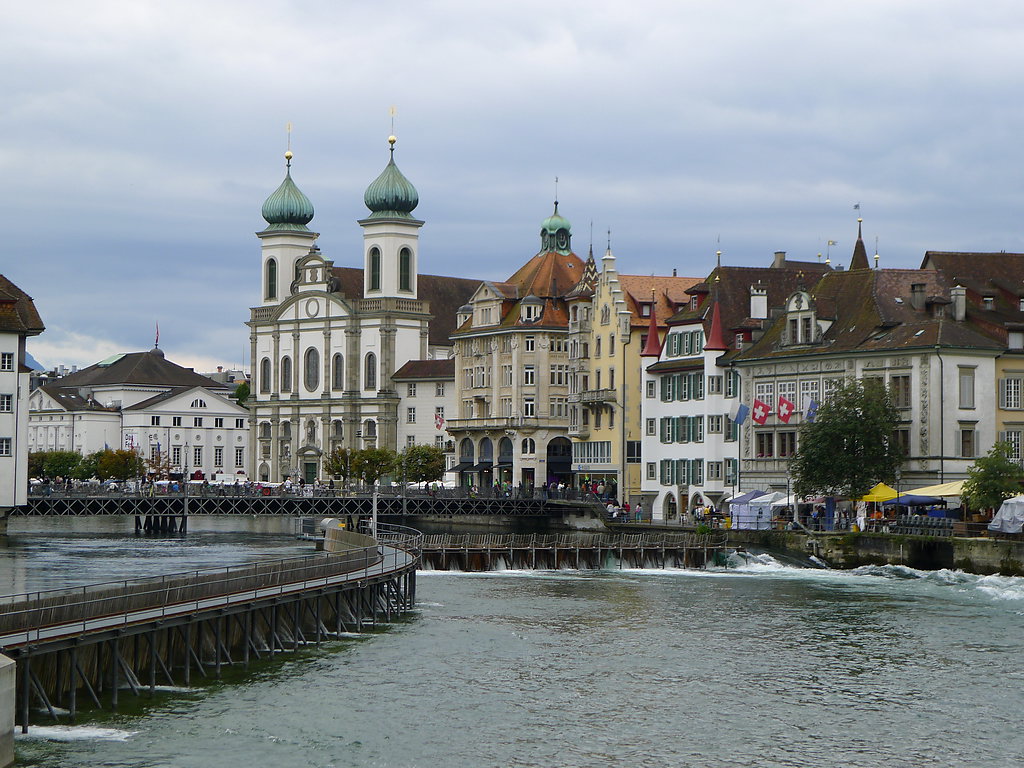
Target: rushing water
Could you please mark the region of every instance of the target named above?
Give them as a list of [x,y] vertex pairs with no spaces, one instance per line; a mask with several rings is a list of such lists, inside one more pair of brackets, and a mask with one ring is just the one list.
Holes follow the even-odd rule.
[[[588,572],[420,573],[417,614],[381,633],[354,637],[263,666],[235,680],[160,696],[140,713],[102,716],[72,728],[36,727],[17,743],[20,766],[182,767],[503,766],[722,766],[908,766],[1015,766],[1024,764],[1020,655],[1024,580],[878,566],[845,572],[792,568],[765,556],[727,571],[619,570]],[[289,555],[298,545],[281,534],[203,532],[225,557],[244,557],[264,535]],[[39,547],[36,534],[12,537],[10,549]],[[121,537],[124,555],[155,542]],[[50,556],[64,546],[51,534]]]

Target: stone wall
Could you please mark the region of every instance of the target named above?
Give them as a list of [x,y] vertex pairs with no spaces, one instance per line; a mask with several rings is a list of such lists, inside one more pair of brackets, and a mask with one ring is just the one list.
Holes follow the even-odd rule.
[[0,768],[6,768],[14,763],[14,738],[16,699],[16,661],[0,654]]

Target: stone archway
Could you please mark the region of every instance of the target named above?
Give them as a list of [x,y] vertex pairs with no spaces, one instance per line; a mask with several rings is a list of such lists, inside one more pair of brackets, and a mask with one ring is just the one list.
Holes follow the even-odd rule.
[[571,472],[572,462],[571,443],[566,437],[556,437],[549,442],[546,449],[547,483],[563,481],[568,485],[572,484]]
[[668,492],[663,499],[663,508],[662,510],[664,519],[669,520],[675,519],[678,514],[677,503],[674,493]]

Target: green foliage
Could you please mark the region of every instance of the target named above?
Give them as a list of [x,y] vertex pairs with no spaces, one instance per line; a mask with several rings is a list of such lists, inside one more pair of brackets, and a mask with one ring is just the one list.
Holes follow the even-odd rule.
[[77,451],[41,451],[29,453],[29,477],[35,477],[64,478],[75,477],[78,467],[82,460],[82,456]]
[[387,448],[368,448],[352,452],[351,458],[352,474],[368,485],[373,485],[382,477],[395,469],[399,457],[396,452]]
[[893,437],[899,422],[899,413],[894,404],[889,390],[875,379],[849,381],[835,390],[820,404],[816,422],[801,426],[799,447],[791,468],[795,494],[803,496],[816,495],[830,495],[860,498],[878,482],[892,483],[903,458],[901,449]]
[[239,405],[244,405],[247,401],[251,394],[250,384],[248,382],[244,382],[239,384],[234,393],[234,398]]
[[348,483],[350,472],[352,455],[354,452],[342,447],[337,447],[323,458],[323,468],[325,473],[331,477],[340,478],[346,483]]
[[442,479],[445,469],[445,457],[442,450],[432,445],[414,445],[406,448],[398,458],[396,473],[402,476],[406,481],[414,483],[436,481]]
[[102,480],[111,479],[124,480],[140,476],[145,473],[145,463],[135,451],[121,449],[115,450],[105,449],[85,458],[95,460],[95,476]]
[[980,510],[998,507],[1002,500],[1021,493],[1021,484],[1024,479],[1024,471],[1018,463],[1012,459],[1012,447],[1007,442],[999,442],[983,457],[978,458],[968,470],[968,478],[964,484],[962,494],[964,500],[970,508]]
[[96,452],[83,457],[72,476],[76,479],[83,480],[87,480],[98,476],[98,463],[99,457],[102,452]]

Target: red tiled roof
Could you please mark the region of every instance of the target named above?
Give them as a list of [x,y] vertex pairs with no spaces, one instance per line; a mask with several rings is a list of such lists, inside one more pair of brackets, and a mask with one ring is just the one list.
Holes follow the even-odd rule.
[[449,359],[423,360],[408,361],[392,375],[392,379],[397,380],[426,379],[433,380],[455,380],[455,359]]

